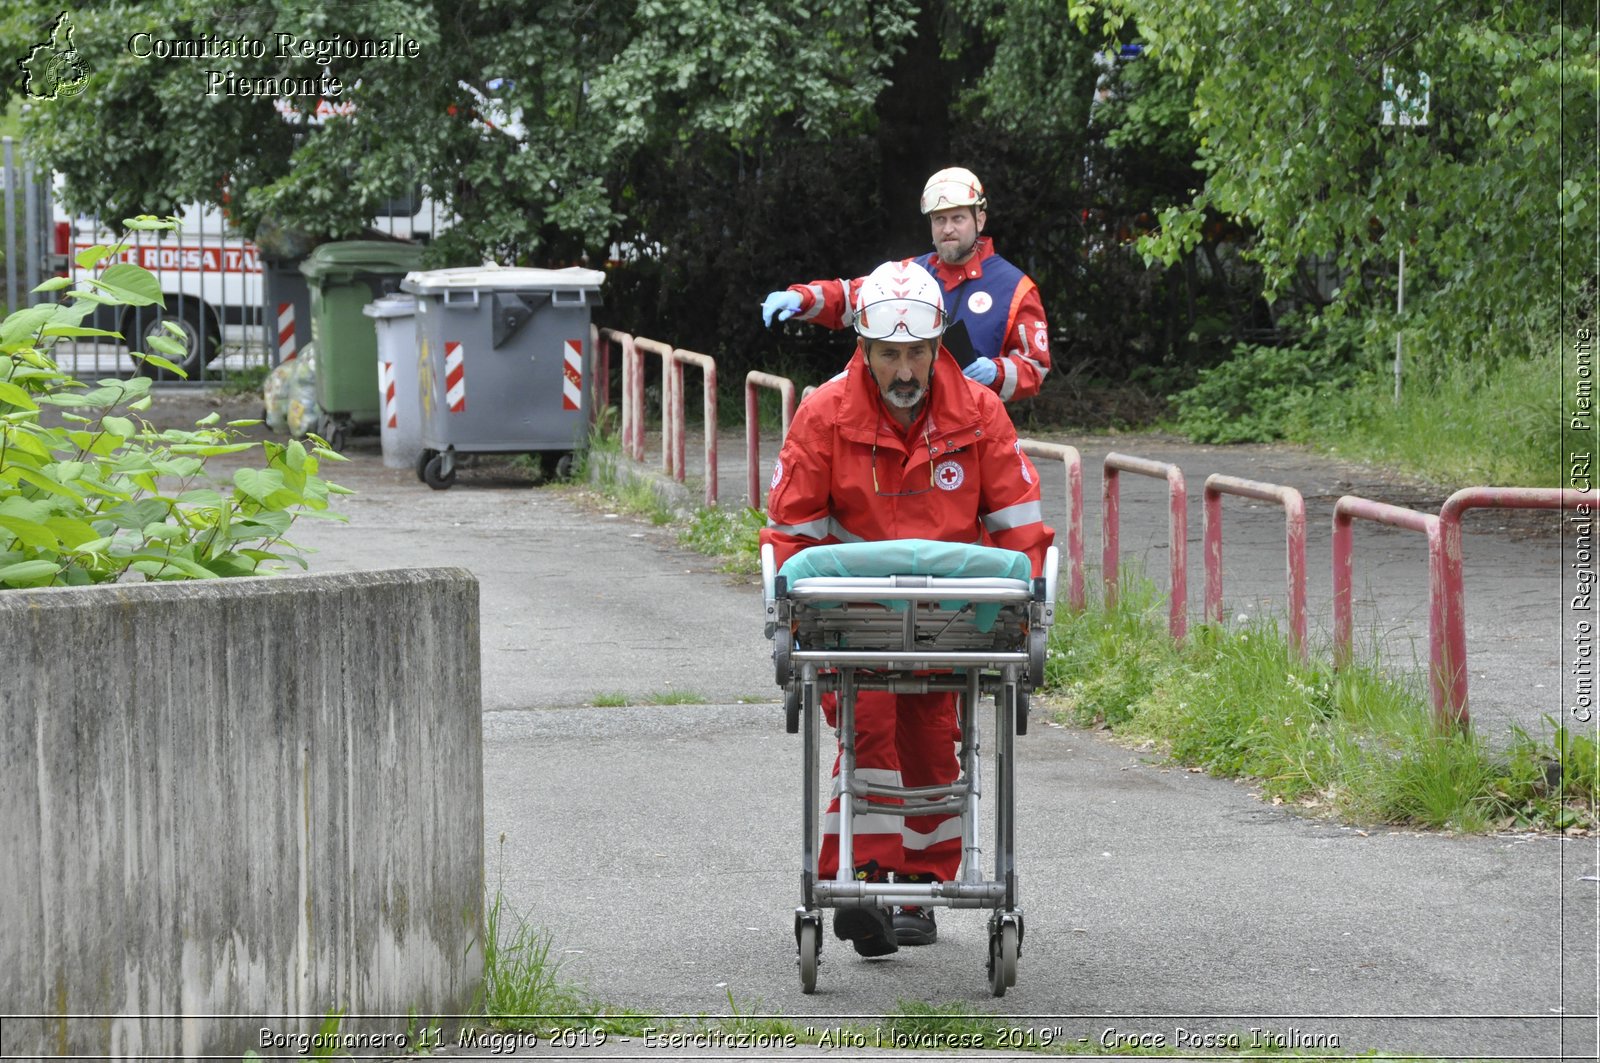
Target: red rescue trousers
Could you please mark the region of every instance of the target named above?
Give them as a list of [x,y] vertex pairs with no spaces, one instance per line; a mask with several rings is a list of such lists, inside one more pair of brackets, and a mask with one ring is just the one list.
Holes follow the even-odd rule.
[[[898,695],[885,691],[859,691],[855,699],[856,777],[873,784],[913,787],[949,784],[958,778],[960,769],[954,745],[960,740],[955,693]],[[912,817],[889,816],[868,812],[855,815],[852,859],[857,869],[874,862],[881,872],[915,873],[942,881],[954,880],[961,864],[961,816],[947,813]],[[832,798],[824,818],[824,830],[818,865],[819,879],[833,879],[838,870],[839,789],[836,757]],[[836,724],[836,695],[828,694],[822,697],[822,709],[830,727]],[[872,799],[873,803],[901,804],[897,799]]]

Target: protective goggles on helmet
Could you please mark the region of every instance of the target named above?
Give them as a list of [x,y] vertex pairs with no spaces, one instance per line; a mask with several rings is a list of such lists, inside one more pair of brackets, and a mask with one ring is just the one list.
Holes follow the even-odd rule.
[[935,211],[969,206],[980,211],[987,207],[982,184],[972,172],[964,168],[955,167],[942,170],[930,177],[921,196],[920,207],[922,214],[929,214]]
[[920,340],[935,340],[944,332],[946,325],[945,314],[939,306],[924,301],[901,298],[892,298],[869,303],[855,313],[854,327],[858,335],[866,339],[893,342],[912,342]]

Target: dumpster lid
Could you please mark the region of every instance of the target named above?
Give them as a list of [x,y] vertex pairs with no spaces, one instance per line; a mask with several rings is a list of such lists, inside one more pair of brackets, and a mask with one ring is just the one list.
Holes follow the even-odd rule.
[[362,307],[362,314],[372,318],[386,318],[415,315],[415,299],[412,295],[400,293],[392,293]]
[[347,279],[360,272],[403,273],[414,269],[420,262],[423,249],[421,245],[403,242],[364,240],[360,241],[337,241],[319,245],[300,264],[300,271],[310,278],[319,280],[333,278]]
[[515,267],[487,264],[482,266],[448,268],[407,273],[401,285],[403,291],[421,294],[435,294],[455,290],[546,290],[599,289],[605,280],[604,272],[575,266],[558,269]]

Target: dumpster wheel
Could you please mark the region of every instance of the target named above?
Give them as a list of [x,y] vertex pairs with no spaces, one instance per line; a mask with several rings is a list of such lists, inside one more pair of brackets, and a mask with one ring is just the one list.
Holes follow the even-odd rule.
[[543,479],[547,481],[564,481],[570,478],[574,467],[574,454],[569,451],[540,451],[537,456],[540,463]]
[[447,464],[447,454],[433,452],[421,466],[421,478],[428,487],[435,490],[446,490],[454,484],[456,477],[456,470],[452,461]]

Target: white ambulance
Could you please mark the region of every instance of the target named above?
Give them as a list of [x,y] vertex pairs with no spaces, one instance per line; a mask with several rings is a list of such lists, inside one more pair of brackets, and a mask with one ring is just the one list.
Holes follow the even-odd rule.
[[[293,354],[311,337],[306,304],[284,293],[301,286],[294,259],[270,259],[229,222],[221,208],[191,203],[178,211],[179,230],[126,233],[120,219],[68,214],[55,208],[52,241],[54,271],[75,281],[100,267],[79,265],[76,257],[86,249],[128,241],[121,259],[141,265],[158,278],[163,303],[146,307],[102,307],[84,324],[120,332],[135,349],[147,349],[142,340],[169,320],[183,331],[187,355],[177,360],[192,381],[201,379],[203,368],[224,352],[254,353],[248,364],[274,364]],[[392,238],[427,242],[454,221],[418,189],[411,195],[387,202],[369,224],[372,230]],[[310,113],[295,112],[286,101],[278,101],[286,122],[316,124],[350,106],[323,101]],[[265,271],[279,270],[287,274],[286,284],[266,283]]]

